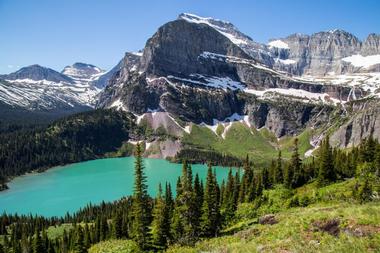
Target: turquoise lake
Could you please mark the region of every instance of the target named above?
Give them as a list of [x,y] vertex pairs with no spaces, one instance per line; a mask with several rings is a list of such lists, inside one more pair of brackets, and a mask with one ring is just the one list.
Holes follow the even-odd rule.
[[[0,212],[24,214],[37,214],[47,216],[63,216],[67,212],[72,213],[89,203],[95,204],[104,201],[111,201],[119,199],[124,196],[131,195],[133,190],[134,172],[134,157],[102,159],[72,164],[65,166],[53,168],[43,173],[30,174],[16,178],[8,184],[10,189],[0,193]],[[150,195],[155,196],[159,183],[163,184],[170,182],[174,191],[177,179],[181,174],[182,165],[168,162],[162,159],[151,159],[145,158],[144,163],[148,186],[148,191]],[[192,165],[193,175],[198,173],[201,179],[205,180],[207,173],[207,165]],[[219,184],[223,179],[227,179],[229,169],[221,167],[215,166],[217,177]]]

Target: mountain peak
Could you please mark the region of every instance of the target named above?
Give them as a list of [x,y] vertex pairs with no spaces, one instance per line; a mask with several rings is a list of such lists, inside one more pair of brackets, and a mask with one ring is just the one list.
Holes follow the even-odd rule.
[[105,72],[101,69],[91,64],[90,64],[78,62],[70,66],[66,66],[62,71],[61,73],[74,79],[74,80],[85,81],[94,80],[96,79]]
[[5,79],[10,80],[23,80],[28,79],[36,81],[40,81],[43,80],[55,82],[57,83],[62,82],[73,83],[73,80],[69,77],[62,74],[54,70],[37,64],[34,64],[29,66],[19,69],[19,70],[8,75],[6,75]]
[[182,13],[178,16],[178,20],[179,19],[185,20],[189,22],[200,23],[207,23],[205,24],[212,23],[222,23],[226,25],[232,25],[230,22],[217,19],[215,19],[211,17],[202,17],[195,14],[187,13]]

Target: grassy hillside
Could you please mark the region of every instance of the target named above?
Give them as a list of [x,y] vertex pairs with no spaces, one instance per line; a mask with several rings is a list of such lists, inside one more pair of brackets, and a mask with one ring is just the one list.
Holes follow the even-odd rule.
[[[255,204],[241,204],[238,209],[238,216],[236,222],[222,232],[223,236],[198,242],[194,247],[172,247],[166,251],[171,253],[202,252],[291,252],[380,252],[380,205],[378,201],[364,204],[357,203],[352,195],[352,189],[354,185],[354,179],[330,185],[318,189],[315,182],[292,191],[281,187],[265,191],[260,208],[255,208]],[[259,217],[269,217],[268,214],[273,214],[273,225],[267,224],[260,224]]]
[[[277,156],[279,150],[281,150],[284,158],[289,158],[292,150],[293,143],[295,138],[298,138],[299,142],[299,150],[301,154],[303,154],[312,147],[309,142],[312,133],[310,129],[307,129],[299,135],[297,137],[285,137],[278,140],[269,130],[265,129],[258,130],[251,128],[240,122],[234,122],[226,132],[222,124],[218,126],[216,133],[204,126],[193,125],[190,134],[185,134],[183,138],[183,142],[186,148],[195,148],[203,150],[212,150],[220,153],[234,156],[240,158],[244,158],[248,154],[256,164],[262,165],[268,163]],[[222,136],[223,131],[225,131],[225,135]]]
[[194,248],[182,247],[174,247],[166,251],[171,253],[220,252],[305,252],[379,252],[380,246],[380,205],[375,203],[362,205],[345,203],[340,205],[326,204],[321,204],[305,208],[293,208],[276,214],[275,218],[278,223],[271,225],[254,224],[243,230],[230,235],[203,241],[197,244]]

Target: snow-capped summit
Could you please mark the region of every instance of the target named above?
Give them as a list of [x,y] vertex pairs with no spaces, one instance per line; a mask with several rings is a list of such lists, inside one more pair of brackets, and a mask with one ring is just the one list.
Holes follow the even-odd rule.
[[74,80],[71,78],[52,69],[35,64],[36,65],[32,65],[25,67],[24,67],[19,70],[8,75],[5,75],[4,79],[13,81],[14,82],[25,80],[29,80],[37,82],[37,81],[41,81],[46,82],[46,81],[51,82],[60,83],[58,82],[74,83]]
[[266,65],[271,66],[273,63],[273,58],[272,60],[266,45],[261,44],[254,41],[247,35],[243,33],[236,27],[230,22],[212,18],[210,17],[201,17],[197,15],[187,13],[183,13],[179,15],[178,19],[193,23],[201,24],[205,24],[213,28],[226,37],[233,43],[238,46],[242,49],[249,55],[260,62],[264,63]]
[[248,43],[248,41],[252,41],[252,39],[246,35],[240,32],[232,23],[225,21],[217,19],[214,19],[210,17],[201,17],[194,14],[184,13],[183,13],[179,15],[178,19],[186,20],[186,21],[194,23],[202,24],[206,24],[212,27],[224,35],[228,38],[234,43],[239,45]]
[[75,80],[83,82],[89,82],[93,81],[97,79],[103,74],[105,73],[105,71],[93,65],[84,63],[80,63],[78,62],[70,66],[66,66],[61,73],[70,77]]
[[0,101],[14,107],[20,107],[28,110],[37,111],[55,111],[59,110],[61,112],[82,110],[93,106],[96,95],[101,91],[91,83],[101,76],[105,72],[91,64],[77,63],[71,66],[65,67],[64,71],[60,73],[52,69],[38,65],[32,65],[21,69],[11,74],[1,76],[0,85]]

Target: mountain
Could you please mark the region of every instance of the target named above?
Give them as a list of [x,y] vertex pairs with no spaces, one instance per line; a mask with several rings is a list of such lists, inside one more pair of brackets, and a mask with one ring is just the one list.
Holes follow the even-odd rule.
[[82,111],[90,110],[93,106],[96,95],[100,92],[100,89],[93,85],[92,82],[105,72],[94,66],[81,63],[77,63],[67,67],[60,73],[52,69],[36,65],[27,66],[11,74],[1,76],[0,83],[0,113],[4,121],[20,121],[16,118],[21,115],[34,115],[39,119],[41,114],[47,120]]
[[[355,36],[343,30],[336,29],[325,32],[319,32],[311,35],[295,34],[289,36],[285,38],[274,40],[268,43],[273,56],[278,57],[280,62],[287,63],[292,66],[291,71],[296,74],[301,75],[305,74],[310,75],[324,75],[328,74],[333,75],[347,73],[374,72],[379,71],[380,63],[380,57],[378,47],[379,36],[372,33],[363,43]],[[276,66],[279,68],[286,69],[281,66]]]
[[[104,73],[105,75],[105,71],[93,65],[84,63],[74,63],[74,64],[70,66],[66,66],[62,71],[61,73],[71,78],[76,81],[83,83],[95,83]],[[94,85],[98,88],[102,88],[105,86],[102,86]]]
[[[312,132],[304,144],[311,147],[308,153],[310,155],[326,133],[334,133],[330,142],[344,147],[356,144],[362,139],[372,134],[379,139],[380,133],[374,130],[376,117],[370,117],[365,129],[357,127],[342,127],[353,120],[358,127],[366,117],[359,117],[358,114],[377,106],[380,86],[380,75],[375,72],[377,56],[378,40],[376,35],[369,35],[370,41],[362,42],[354,36],[342,30],[337,30],[307,35],[295,34],[283,39],[272,40],[266,45],[255,42],[229,22],[197,16],[193,14],[181,14],[176,20],[163,24],[147,42],[142,52],[137,54],[127,53],[121,62],[121,66],[100,94],[95,107],[102,108],[115,108],[134,113],[141,124],[146,124],[157,132],[161,127],[181,145],[176,147],[177,151],[189,148],[216,149],[221,145],[213,147],[193,143],[197,139],[195,126],[207,129],[217,136],[217,143],[225,143],[231,133],[235,121],[252,131],[248,138],[264,138],[265,145],[274,150],[280,148],[281,144],[268,139],[252,129],[268,129],[277,138],[302,135],[305,131]],[[364,58],[370,57],[371,61],[364,67],[355,67],[357,53],[362,53]],[[165,150],[162,141],[153,140],[158,150]],[[367,100],[371,100],[371,104],[357,106]]]
[[60,82],[64,82],[73,84],[74,80],[71,78],[67,76],[49,68],[43,67],[39,65],[35,64],[27,67],[24,67],[17,71],[5,76],[4,79],[15,82],[38,82],[38,81],[59,83]]
[[121,69],[122,64],[122,60],[120,60],[119,63],[110,70],[108,72],[104,73],[95,80],[92,81],[92,83],[94,86],[102,89],[107,86],[109,81],[113,75]]

